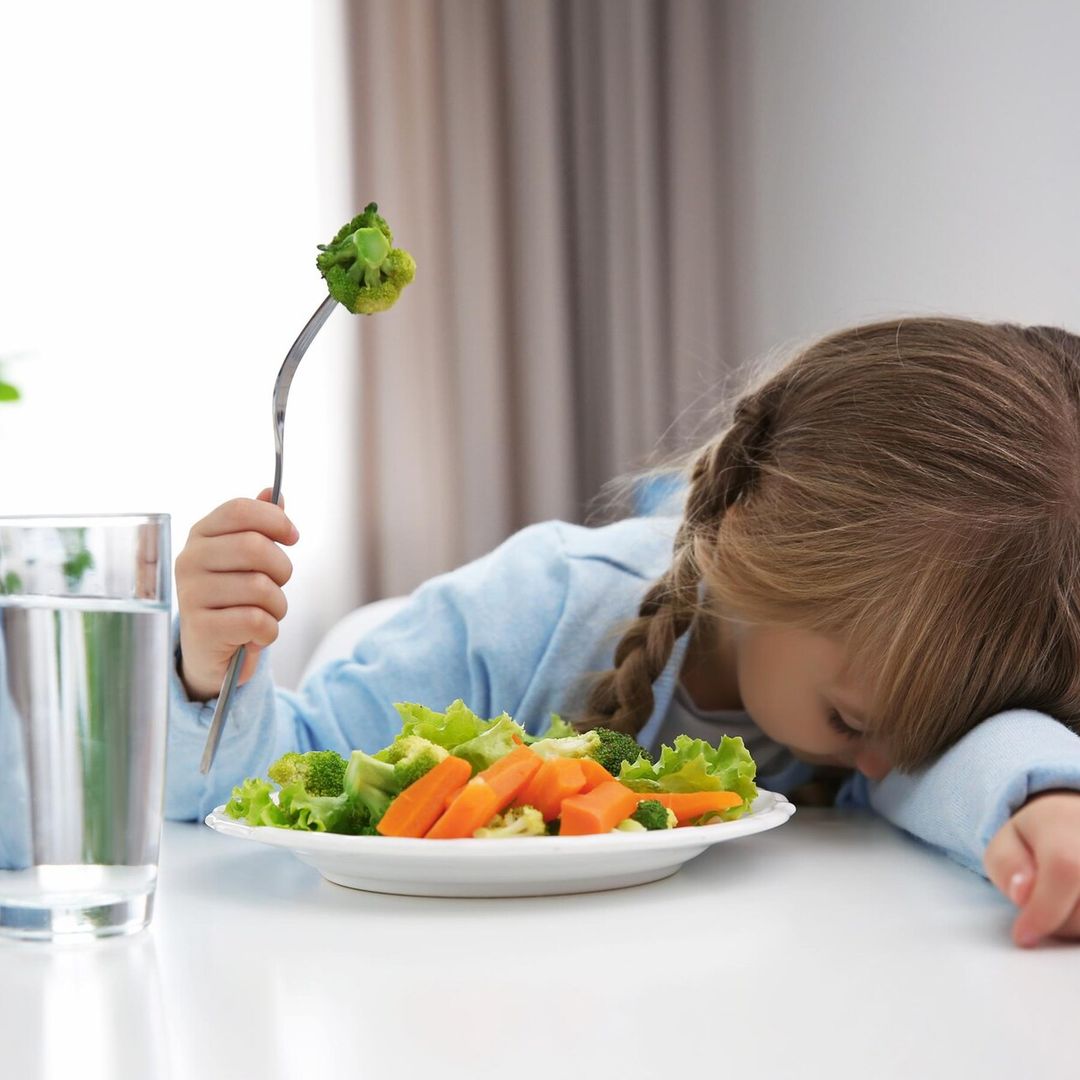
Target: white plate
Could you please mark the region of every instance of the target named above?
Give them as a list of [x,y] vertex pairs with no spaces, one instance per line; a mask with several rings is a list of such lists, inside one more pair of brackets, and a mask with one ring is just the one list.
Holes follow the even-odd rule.
[[737,820],[710,825],[649,832],[614,832],[596,836],[437,840],[355,836],[250,826],[227,817],[220,806],[205,818],[207,825],[225,835],[285,848],[338,885],[374,892],[435,897],[504,897],[549,895],[599,891],[652,882],[674,874],[681,866],[713,844],[761,832],[783,824],[796,809],[783,795],[761,790],[749,813]]

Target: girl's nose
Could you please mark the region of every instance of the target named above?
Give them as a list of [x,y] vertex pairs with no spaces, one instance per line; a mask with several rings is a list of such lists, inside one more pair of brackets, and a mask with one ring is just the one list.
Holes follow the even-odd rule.
[[855,755],[854,764],[855,768],[862,773],[869,779],[875,781],[883,779],[891,769],[891,764],[885,755],[880,751],[868,747],[859,750]]

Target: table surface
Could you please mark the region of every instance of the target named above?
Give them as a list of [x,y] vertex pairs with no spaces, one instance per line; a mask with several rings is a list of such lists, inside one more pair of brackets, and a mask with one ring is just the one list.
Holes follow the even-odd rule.
[[165,825],[157,908],[151,929],[134,937],[75,945],[0,943],[0,1074],[23,1080],[215,1080],[219,1077],[307,1080],[335,1074],[379,1078],[511,1076],[521,1078],[700,1075],[812,1078],[1061,1077],[1077,1075],[1074,1025],[1080,1010],[1080,946],[1052,945],[1024,953],[1009,942],[1012,907],[984,881],[865,814],[802,810],[778,830],[714,846],[666,881],[611,892],[541,899],[447,900],[371,895],[330,884],[287,852],[221,836],[200,825]]

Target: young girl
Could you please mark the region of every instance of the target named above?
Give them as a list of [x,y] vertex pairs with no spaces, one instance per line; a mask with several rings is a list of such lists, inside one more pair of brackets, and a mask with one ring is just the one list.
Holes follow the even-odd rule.
[[[260,500],[231,500],[196,524],[176,564],[179,640],[172,689],[167,814],[195,819],[226,800],[233,785],[291,749],[375,750],[392,740],[400,724],[391,703],[407,699],[441,709],[458,697],[483,716],[507,711],[534,733],[555,713],[633,733],[651,748],[683,731],[716,741],[722,733],[742,734],[757,762],[762,787],[787,792],[827,770],[846,770],[840,804],[866,806],[987,876],[1022,909],[1013,929],[1017,943],[1030,944],[1047,935],[1080,936],[1080,740],[1074,732],[1080,722],[1080,339],[1061,330],[941,318],[881,322],[837,333],[807,348],[738,403],[731,426],[692,456],[682,517],[638,516],[596,529],[554,522],[527,527],[484,558],[425,583],[397,615],[359,639],[350,658],[328,664],[295,693],[273,688],[263,649],[277,637],[291,565],[283,549],[299,538],[283,509]],[[198,768],[216,695],[232,652],[245,642],[249,652],[213,770],[204,778]]]

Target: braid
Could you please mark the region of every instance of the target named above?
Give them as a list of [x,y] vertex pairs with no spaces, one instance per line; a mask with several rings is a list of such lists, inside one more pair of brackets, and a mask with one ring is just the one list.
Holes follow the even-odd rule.
[[741,400],[735,408],[733,423],[723,437],[709,444],[694,461],[683,519],[675,536],[672,567],[646,591],[636,618],[616,645],[613,668],[599,676],[587,696],[585,712],[576,725],[582,730],[600,726],[636,735],[649,719],[654,707],[653,684],[666,667],[676,642],[690,627],[699,608],[698,587],[702,576],[696,553],[696,543],[700,537],[716,537],[726,511],[751,493],[773,429],[776,407],[784,383],[776,377],[757,392]]

